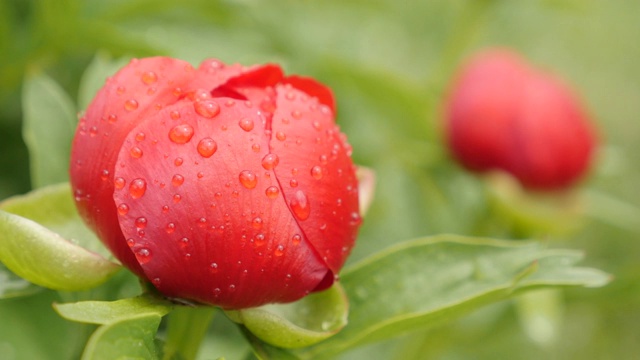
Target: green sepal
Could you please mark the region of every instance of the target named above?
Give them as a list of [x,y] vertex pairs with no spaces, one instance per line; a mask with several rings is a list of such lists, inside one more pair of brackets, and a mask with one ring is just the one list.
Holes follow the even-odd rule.
[[347,324],[348,308],[348,300],[340,283],[336,282],[332,287],[321,292],[311,294],[295,302],[287,304],[272,304],[259,307],[233,311],[227,310],[226,314],[234,321],[241,324],[256,337],[269,344],[282,348],[298,348],[310,346],[328,338],[340,331]]

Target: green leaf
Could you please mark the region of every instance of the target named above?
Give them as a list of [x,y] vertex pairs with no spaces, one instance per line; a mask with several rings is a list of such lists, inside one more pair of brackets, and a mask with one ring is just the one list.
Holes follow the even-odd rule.
[[68,183],[47,186],[33,191],[25,195],[15,196],[0,202],[0,209],[8,212],[34,221],[67,239],[89,250],[108,258],[111,254],[98,239],[94,233],[88,228],[80,218],[74,203],[71,189]]
[[0,262],[0,299],[5,299],[15,297],[25,296],[37,293],[43,289],[19,277],[10,271]]
[[105,52],[98,52],[85,71],[81,79],[78,94],[78,105],[80,109],[86,109],[97,93],[104,85],[107,77],[114,75],[120,68],[126,65],[127,59],[114,60]]
[[114,323],[126,319],[132,318],[141,314],[164,316],[170,311],[172,305],[166,301],[149,296],[141,296],[137,297],[109,302],[110,301],[83,301],[74,303],[58,304],[54,304],[54,309],[64,318],[72,321],[104,325]]
[[102,326],[92,335],[82,356],[82,360],[90,360],[135,359],[146,360],[159,358],[154,339],[161,320],[161,316],[154,314],[145,314],[112,323]]
[[23,137],[29,151],[32,186],[36,188],[68,180],[68,165],[70,153],[70,148],[75,128],[76,120],[75,108],[68,96],[51,78],[41,72],[27,77],[23,86],[22,103],[24,116],[23,125]]
[[[109,254],[92,233],[82,222],[78,215],[72,200],[69,184],[59,184],[41,188],[26,195],[13,197],[0,203],[0,262],[16,274],[37,285],[59,290],[80,290],[94,287],[105,281],[121,267],[92,251]],[[82,247],[75,243],[81,243]]]
[[271,304],[260,307],[225,312],[231,319],[243,325],[258,338],[267,343],[283,348],[297,348],[309,346],[325,339],[335,334],[347,324],[348,306],[348,301],[344,292],[339,283],[335,283],[332,287],[324,291],[307,296],[300,300],[289,304]]
[[103,325],[92,334],[81,359],[89,359],[93,360],[106,359],[158,359],[158,354],[154,339],[162,317],[172,309],[172,305],[168,301],[145,295],[137,297],[110,302],[104,301],[86,301],[63,304],[54,304],[54,308],[63,318],[73,321]]
[[348,325],[339,333],[318,345],[297,352],[303,358],[327,358],[360,344],[390,338],[407,331],[414,330],[450,320],[488,303],[505,299],[525,290],[549,286],[601,286],[609,282],[609,276],[599,270],[572,266],[582,257],[577,251],[546,249],[539,242],[525,243],[445,235],[403,243],[375,255],[344,271],[341,280],[350,300],[351,308]]

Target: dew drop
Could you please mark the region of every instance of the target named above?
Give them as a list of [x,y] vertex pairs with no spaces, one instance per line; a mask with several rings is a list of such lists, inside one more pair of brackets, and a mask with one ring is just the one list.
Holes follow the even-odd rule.
[[248,170],[243,170],[239,175],[239,180],[242,185],[246,188],[248,189],[252,189],[256,187],[258,180],[257,176],[252,172]]
[[132,181],[129,187],[129,191],[131,196],[133,199],[137,199],[141,197],[145,194],[147,188],[147,184],[145,180],[140,178],[139,178]]
[[144,140],[146,136],[144,132],[140,132],[136,134],[135,139],[136,141],[140,142]]
[[138,158],[142,157],[143,153],[143,152],[140,148],[136,146],[137,147],[132,147],[130,150],[130,156],[137,159]]
[[125,188],[124,187],[126,183],[125,179],[121,177],[118,177],[114,179],[114,185],[115,189],[119,190],[123,188]]
[[319,166],[315,166],[311,168],[311,175],[314,179],[318,180],[322,179],[323,175],[323,171],[321,167]]
[[110,172],[108,170],[104,169],[101,172],[100,176],[103,181],[105,181],[109,179],[109,176]]
[[152,281],[152,283],[155,285],[153,286],[159,287],[161,284],[161,279],[159,278],[154,278]]
[[359,213],[357,212],[352,212],[350,215],[350,224],[356,226],[356,225],[360,225],[362,223],[362,219]]
[[153,71],[150,71],[143,73],[141,78],[142,82],[148,85],[155,83],[158,79],[156,73],[152,72]]
[[298,245],[300,244],[302,238],[301,235],[297,234],[295,234],[292,238],[292,244],[297,246]]
[[176,225],[173,223],[169,223],[165,226],[165,230],[167,234],[170,234],[174,232],[175,231]]
[[282,132],[276,132],[276,139],[280,140],[278,141],[282,141],[286,140],[286,134],[285,134]]
[[169,209],[169,206],[165,205],[162,208],[162,213],[168,213]]
[[239,121],[239,125],[243,130],[247,132],[251,131],[254,127],[254,121],[248,118],[244,118]]
[[173,111],[171,111],[169,115],[172,120],[176,120],[180,118],[181,116],[180,112],[175,110]]
[[118,118],[117,115],[113,114],[110,114],[107,119],[108,119],[108,122],[112,124],[116,122]]
[[204,217],[202,217],[197,220],[197,225],[200,227],[205,227],[207,224],[207,219]]
[[271,199],[272,199],[276,198],[279,194],[279,189],[275,186],[269,186],[265,191],[266,196]]
[[262,167],[267,170],[271,170],[275,168],[278,164],[279,162],[279,158],[276,154],[270,153],[266,155],[265,155],[263,159],[262,160]]
[[261,246],[265,244],[266,239],[264,234],[260,233],[255,236],[255,240],[254,242],[256,246]]
[[290,182],[290,186],[293,187],[297,187],[298,185],[298,181],[295,179],[291,179]]
[[200,179],[204,177],[204,174],[202,172],[198,172],[197,174],[197,178]]
[[143,265],[147,263],[151,260],[152,256],[151,252],[149,249],[145,248],[141,248],[134,252],[136,253],[135,254],[136,258],[140,265]]
[[128,99],[130,100],[126,100],[124,104],[124,108],[128,111],[132,111],[137,109],[139,105],[138,106],[138,102],[134,99]]
[[98,128],[96,126],[92,126],[89,130],[89,133],[91,137],[95,137],[96,136],[98,132]]
[[183,176],[179,174],[175,174],[172,178],[172,180],[171,182],[174,187],[177,187],[183,184],[184,182],[184,178]]
[[212,156],[217,150],[217,144],[212,138],[206,137],[208,138],[204,138],[198,143],[197,148],[198,153],[202,156],[206,158],[208,158]]
[[177,157],[174,161],[174,165],[177,166],[181,166],[183,163],[183,159],[181,157]]
[[217,273],[218,271],[218,264],[216,262],[212,262],[210,265],[210,269],[212,273]]
[[118,86],[116,90],[117,95],[121,95],[126,92],[126,88],[123,86]]
[[295,192],[295,193],[289,204],[293,213],[298,219],[303,221],[309,218],[310,212],[310,206],[308,198],[306,194],[303,191],[299,190]]
[[280,245],[278,245],[274,251],[274,255],[277,257],[279,257],[283,255],[284,253],[284,247],[281,243]]
[[263,221],[261,217],[256,217],[252,219],[252,227],[255,229],[261,229],[263,225]]
[[196,113],[203,117],[208,118],[213,118],[219,114],[220,108],[216,101],[208,100],[206,101],[198,101],[194,102],[194,109]]
[[237,287],[233,284],[229,285],[228,289],[230,293],[235,292],[236,288]]
[[257,153],[258,151],[259,153],[261,148],[259,144],[255,143],[253,144],[252,145],[252,150]]
[[171,129],[169,133],[169,137],[171,141],[177,144],[184,144],[190,141],[194,134],[194,130],[192,126],[187,124],[181,124]]
[[140,217],[135,220],[135,224],[136,228],[140,229],[144,229],[147,225],[147,219],[144,217]]
[[125,203],[121,203],[117,208],[118,213],[122,216],[126,215],[129,211],[129,206],[126,204]]
[[175,203],[179,203],[181,200],[181,195],[177,194],[176,193],[173,197],[173,202]]

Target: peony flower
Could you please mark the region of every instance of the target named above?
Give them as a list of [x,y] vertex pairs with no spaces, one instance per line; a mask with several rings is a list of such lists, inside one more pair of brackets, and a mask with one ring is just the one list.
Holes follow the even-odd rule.
[[196,69],[184,61],[163,57],[133,60],[105,83],[79,121],[72,149],[70,175],[77,206],[83,218],[118,259],[138,276],[150,282],[167,297],[215,305],[228,309],[240,309],[270,303],[290,302],[331,286],[354,244],[361,219],[358,206],[358,185],[348,143],[334,121],[335,104],[331,90],[311,78],[285,76],[277,65],[252,66],[226,65],[216,60],[206,60]]
[[469,170],[477,172],[501,170],[511,174],[526,188],[534,190],[557,190],[569,187],[583,177],[590,165],[596,141],[593,128],[583,106],[569,88],[556,76],[534,68],[517,55],[506,50],[492,49],[478,54],[470,59],[461,69],[449,96],[446,111],[447,137],[449,147],[455,158]]

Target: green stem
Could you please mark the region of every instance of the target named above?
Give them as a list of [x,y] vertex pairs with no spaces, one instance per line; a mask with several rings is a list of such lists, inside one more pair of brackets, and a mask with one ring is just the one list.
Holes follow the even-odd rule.
[[163,360],[177,359],[192,360],[196,358],[201,343],[206,333],[215,312],[215,308],[211,307],[196,307],[178,306],[168,315],[167,330],[167,335],[164,352]]

